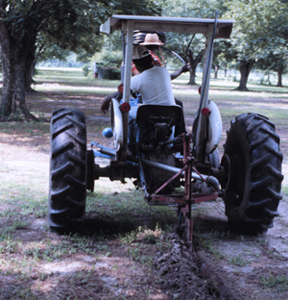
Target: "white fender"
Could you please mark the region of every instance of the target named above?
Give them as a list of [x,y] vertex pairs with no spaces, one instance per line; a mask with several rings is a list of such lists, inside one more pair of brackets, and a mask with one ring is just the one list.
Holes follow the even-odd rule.
[[209,100],[207,108],[208,108],[210,112],[209,116],[208,133],[208,139],[206,145],[206,153],[209,154],[213,152],[217,147],[220,141],[222,134],[222,120],[220,112],[217,106],[213,101]]
[[118,151],[123,148],[123,118],[122,113],[120,109],[120,105],[118,101],[117,100],[113,98],[112,100],[111,115],[111,127],[113,131],[114,143],[114,148],[117,152]]

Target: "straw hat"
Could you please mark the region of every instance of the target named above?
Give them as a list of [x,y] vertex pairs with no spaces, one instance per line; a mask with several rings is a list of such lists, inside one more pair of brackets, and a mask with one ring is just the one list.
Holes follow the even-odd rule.
[[138,45],[139,46],[134,46],[133,49],[132,59],[135,60],[141,59],[149,55],[150,55],[150,53],[148,49],[144,46]]
[[158,35],[155,32],[154,34],[148,33],[145,37],[145,39],[143,43],[140,43],[140,45],[164,45],[159,39]]

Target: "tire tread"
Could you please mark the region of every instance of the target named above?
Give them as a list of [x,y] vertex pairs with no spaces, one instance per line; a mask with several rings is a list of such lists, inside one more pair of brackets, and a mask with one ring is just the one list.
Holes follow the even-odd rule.
[[[231,124],[231,128],[228,132],[224,154],[234,161],[230,174],[234,179],[227,182],[232,182],[231,186],[227,187],[224,196],[226,211],[229,222],[236,231],[252,234],[262,233],[273,226],[273,219],[279,215],[277,210],[279,202],[282,198],[281,191],[281,184],[283,177],[281,170],[283,155],[280,151],[280,138],[275,132],[275,125],[267,117],[257,114],[249,113],[237,116]],[[238,195],[240,185],[243,189],[242,193]],[[236,163],[239,159],[239,157],[243,157],[243,161]],[[239,175],[233,175],[233,173],[245,176],[239,179]],[[240,147],[243,150],[236,150]],[[239,184],[240,179],[242,183]]]
[[50,137],[51,149],[50,172],[49,205],[49,212],[48,216],[50,229],[57,232],[69,232],[78,230],[84,220],[86,201],[86,133],[85,118],[83,113],[74,109],[65,108],[53,111],[50,126]]

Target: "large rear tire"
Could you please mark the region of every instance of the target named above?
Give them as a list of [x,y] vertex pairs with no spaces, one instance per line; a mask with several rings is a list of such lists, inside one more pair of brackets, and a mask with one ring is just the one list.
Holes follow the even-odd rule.
[[50,165],[49,207],[49,223],[51,230],[59,232],[69,232],[77,230],[80,228],[84,219],[86,202],[86,131],[85,118],[83,113],[77,110],[65,108],[53,112],[50,127],[50,144],[51,148]]
[[275,125],[265,117],[257,114],[248,113],[237,116],[235,121],[231,122],[231,128],[228,133],[227,140],[225,146],[225,152],[222,161],[222,166],[228,171],[225,178],[221,183],[225,191],[224,199],[226,208],[226,214],[230,224],[234,230],[249,234],[255,234],[264,232],[273,226],[273,218],[278,215],[277,209],[279,202],[282,198],[281,192],[281,183],[283,179],[281,172],[281,165],[283,156],[279,148],[280,138],[275,132]]

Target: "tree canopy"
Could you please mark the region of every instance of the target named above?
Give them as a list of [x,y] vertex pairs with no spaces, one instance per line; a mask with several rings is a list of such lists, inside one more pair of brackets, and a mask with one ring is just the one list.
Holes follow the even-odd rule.
[[131,14],[156,14],[161,11],[155,6],[151,0],[137,0],[133,1],[133,6],[126,0],[107,1],[85,0],[73,1],[75,0],[0,0],[0,39],[3,80],[2,98],[0,106],[0,116],[5,119],[17,111],[23,112],[27,119],[31,118],[36,119],[27,109],[25,101],[25,94],[31,83],[31,70],[35,63],[37,45],[39,49],[53,45],[62,49],[68,49],[77,53],[83,51],[92,54],[101,46],[101,38],[99,38],[99,28],[101,23],[103,23],[112,12]]
[[[288,9],[288,0],[236,0],[232,1],[226,0],[217,1],[213,0],[198,1],[176,0],[177,1],[167,0],[161,3],[162,11],[162,15],[172,16],[193,17],[214,17],[214,11],[217,10],[219,18],[235,20],[230,41],[227,44],[220,41],[215,41],[214,52],[214,67],[224,66],[234,61],[234,65],[239,68],[241,76],[238,90],[247,90],[247,81],[250,72],[255,63],[261,60],[271,60],[271,54],[274,58],[274,71],[275,69],[275,64],[282,67],[277,69],[278,75],[287,60],[287,53],[288,25],[287,21]],[[199,57],[203,48],[203,41],[200,37],[194,36],[193,43],[189,43],[191,36],[183,36],[170,33],[167,38],[167,43],[174,50],[186,56],[186,60],[196,67],[199,62]]]
[[[262,67],[271,62],[270,68],[277,71],[279,76],[283,73],[287,65],[287,49],[288,25],[287,21],[288,9],[288,0],[206,0],[202,1],[190,0],[134,0],[132,6],[129,0],[118,0],[112,1],[102,0],[81,0],[77,1],[67,0],[0,0],[0,39],[3,80],[2,97],[0,107],[0,117],[7,118],[17,111],[22,111],[27,118],[34,118],[27,109],[25,102],[25,92],[30,90],[31,83],[34,66],[39,54],[43,55],[45,49],[46,55],[62,55],[61,51],[72,51],[80,55],[83,59],[101,49],[104,43],[104,38],[99,33],[100,25],[112,14],[135,14],[192,17],[213,17],[212,13],[217,9],[219,17],[236,20],[229,44],[215,43],[215,56],[214,65],[220,67],[233,59],[238,65],[241,75],[241,79],[238,89],[247,90],[246,86],[249,74],[255,63],[261,63]],[[180,54],[193,65],[194,71],[201,60],[204,46],[204,40],[199,36],[168,34],[167,39],[167,45]],[[110,46],[115,44],[112,37]]]
[[[184,0],[177,0],[173,1],[165,1],[161,4],[162,10],[162,15],[169,16],[183,17],[206,18],[215,18],[215,9],[220,17],[226,10],[225,1],[207,0],[202,1],[190,0],[192,1]],[[200,34],[193,35],[189,34],[167,33],[167,47],[172,49],[183,57],[187,63],[189,62],[191,66],[190,77],[189,84],[196,84],[196,68],[201,62],[204,53],[205,45],[205,38]]]
[[277,48],[281,45],[287,44],[287,34],[285,37],[285,32],[287,32],[287,22],[283,23],[282,13],[287,7],[287,1],[275,0],[234,0],[226,4],[228,9],[225,15],[226,18],[234,19],[236,22],[231,35],[231,45],[230,52],[234,52],[234,58],[239,68],[241,75],[240,83],[238,89],[241,90],[247,90],[247,82],[249,74],[255,62],[261,59],[265,61],[272,51],[278,51]]

